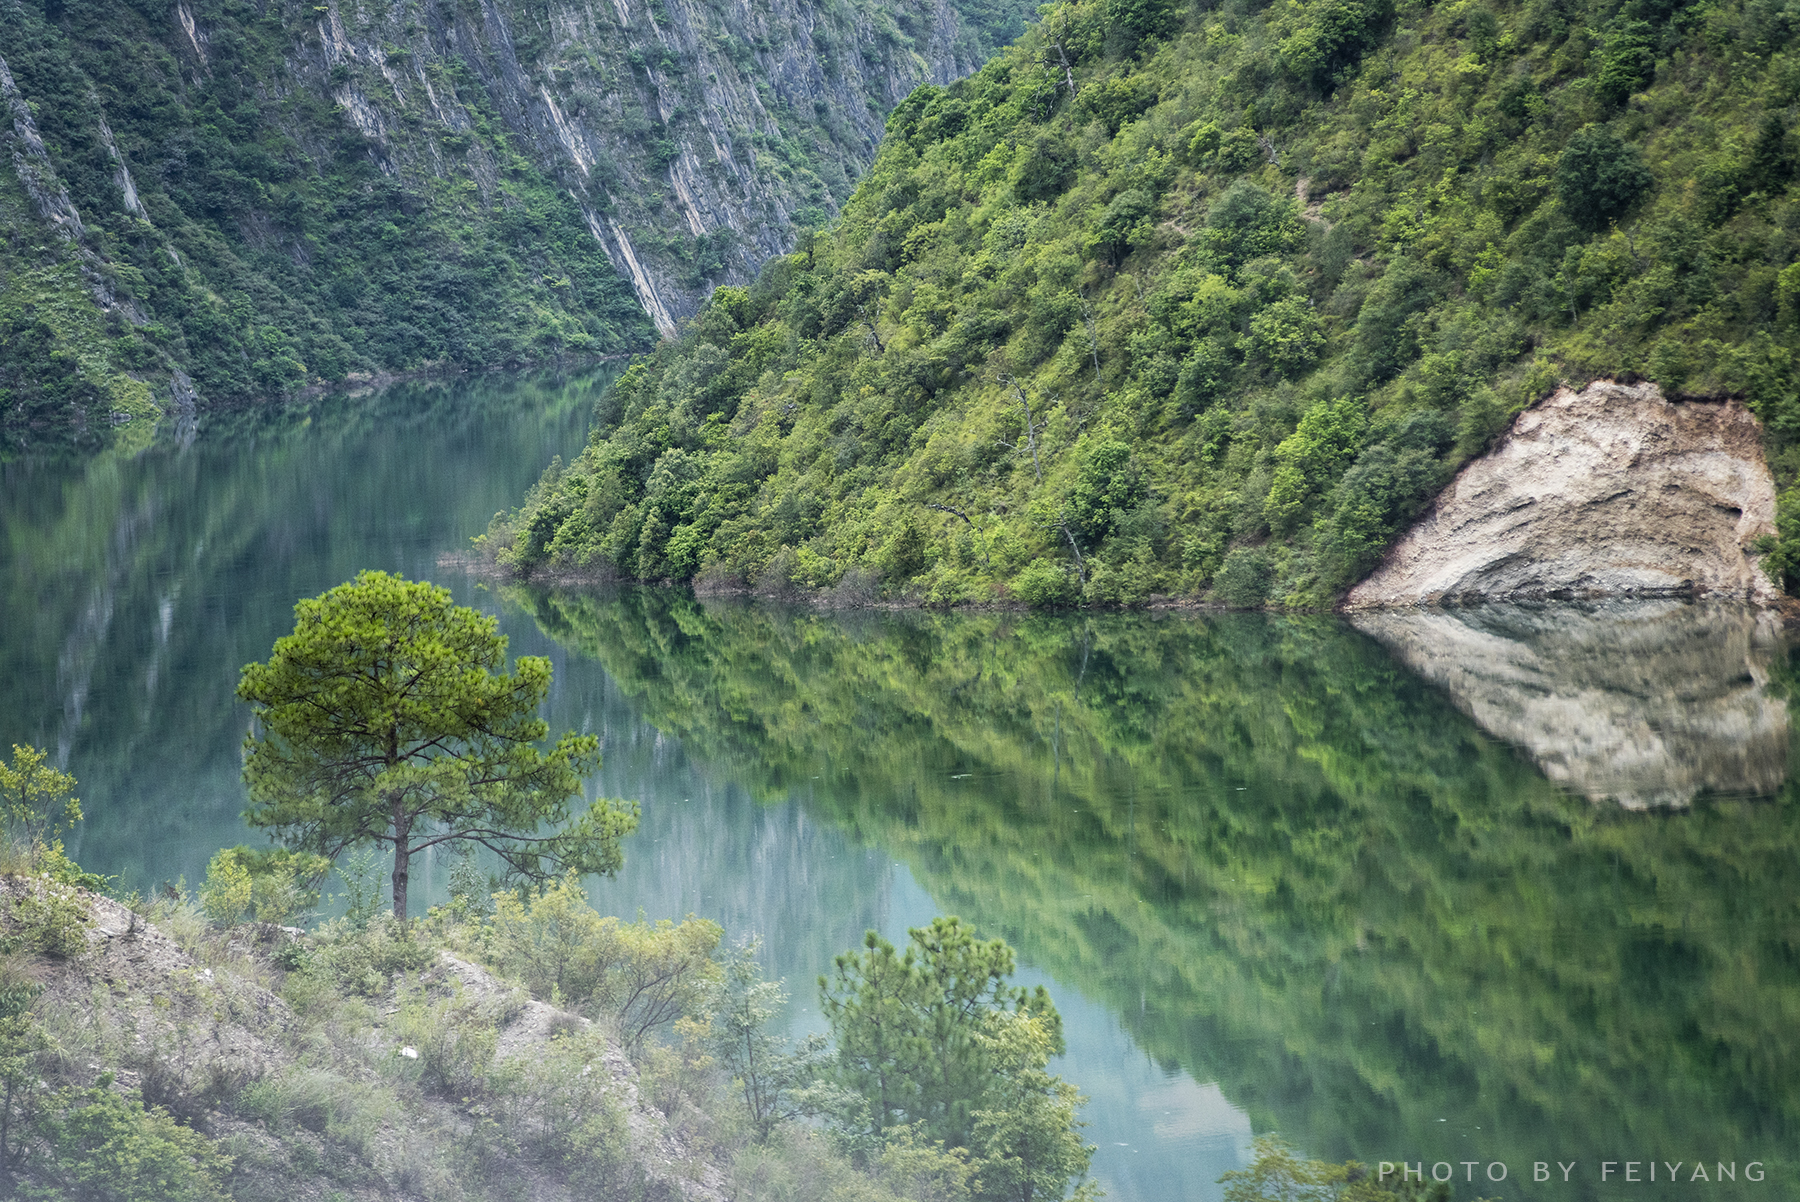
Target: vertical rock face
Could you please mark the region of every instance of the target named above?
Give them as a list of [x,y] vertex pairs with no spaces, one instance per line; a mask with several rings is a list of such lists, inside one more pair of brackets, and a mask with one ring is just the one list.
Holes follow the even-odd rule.
[[[390,173],[450,178],[472,173],[479,185],[499,167],[484,147],[458,135],[481,130],[481,101],[489,98],[508,132],[578,200],[590,229],[665,335],[699,308],[715,284],[747,281],[765,260],[792,248],[795,227],[833,215],[874,153],[890,109],[919,83],[948,81],[976,68],[985,49],[946,0],[822,4],[814,0],[620,0],[528,6],[511,0],[481,0],[478,7],[436,1],[401,10],[332,0],[296,48],[294,66],[328,82],[333,98],[376,147]],[[463,64],[474,77],[459,85],[451,64]]]
[[1686,804],[1701,794],[1769,796],[1785,782],[1789,725],[1786,702],[1767,691],[1770,664],[1781,647],[1780,623],[1774,612],[1738,603],[1629,600],[1586,605],[1531,606],[1496,604],[1456,610],[1403,609],[1355,613],[1353,624],[1385,644],[1407,666],[1447,692],[1454,703],[1492,735],[1523,747],[1550,778],[1590,798],[1636,809]]
[[1779,593],[1760,569],[1750,546],[1762,535],[1774,533],[1775,489],[1763,452],[1760,423],[1740,402],[1668,401],[1654,384],[1630,386],[1602,381],[1577,392],[1564,389],[1519,417],[1493,450],[1466,465],[1373,574],[1350,592],[1345,603],[1350,609],[1487,600],[1622,596],[1715,595],[1772,603]]
[[[746,283],[805,228],[827,222],[872,159],[890,110],[916,86],[972,71],[997,41],[1021,30],[1027,0],[419,0],[384,5],[362,0],[185,0],[163,5],[97,0],[0,8],[0,225],[0,272],[21,312],[57,313],[0,358],[0,452],[63,443],[93,446],[127,415],[153,416],[152,397],[183,372],[204,406],[260,402],[352,376],[440,367],[476,368],[641,349],[695,312],[718,284]],[[59,362],[80,363],[82,396],[39,384],[69,375]]]

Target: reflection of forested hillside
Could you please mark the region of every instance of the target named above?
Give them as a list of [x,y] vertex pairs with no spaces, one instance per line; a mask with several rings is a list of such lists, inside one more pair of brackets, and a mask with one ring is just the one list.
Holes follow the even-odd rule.
[[1332,619],[957,616],[907,615],[842,621],[637,592],[601,597],[517,590],[510,595],[554,638],[597,659],[690,754],[726,758],[765,795],[790,794],[907,860],[936,898],[1006,937],[1065,984],[1107,999],[1151,1054],[1222,1083],[1231,1099],[1323,1154],[1441,1158],[1603,1160],[1630,1156],[1781,1161],[1800,1126],[1800,819],[1791,800],[1709,802],[1681,814],[1630,814],[1558,792],[1521,755],[1489,739],[1369,641]]
[[292,629],[292,603],[374,566],[429,575],[438,553],[465,543],[544,459],[580,439],[593,396],[616,371],[610,368],[573,382],[560,377],[404,386],[365,398],[338,397],[311,406],[210,415],[196,437],[167,439],[136,456],[0,463],[0,587],[8,626],[0,640],[0,743],[29,742],[52,750],[77,773],[90,814],[77,853],[131,872],[134,887],[201,866],[220,841],[240,839],[239,747],[248,715],[233,699],[241,665],[267,656],[273,638]]

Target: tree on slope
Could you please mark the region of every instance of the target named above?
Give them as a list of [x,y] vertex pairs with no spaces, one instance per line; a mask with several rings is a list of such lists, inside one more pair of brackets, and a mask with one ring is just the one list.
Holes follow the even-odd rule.
[[411,856],[439,844],[478,844],[499,855],[511,877],[543,881],[567,872],[611,874],[621,865],[620,839],[637,825],[636,805],[601,799],[572,819],[582,780],[598,763],[596,738],[566,731],[547,752],[538,748],[549,728],[536,714],[549,688],[552,668],[544,657],[522,657],[505,672],[506,641],[494,618],[452,603],[447,589],[367,570],[354,580],[297,604],[295,632],[276,641],[269,661],[244,667],[237,694],[253,706],[258,725],[246,739],[245,779],[252,802],[244,817],[293,847],[333,858],[358,845],[385,844],[393,849],[392,893],[395,917],[406,919]]
[[[980,1202],[1040,1202],[1063,1197],[1071,1180],[1084,1176],[1094,1149],[1079,1139],[1078,1090],[1045,1070],[1050,1059],[1064,1050],[1060,1017],[1045,990],[1008,985],[1015,966],[1013,951],[1003,940],[982,941],[956,917],[938,917],[928,927],[911,930],[904,953],[871,930],[862,950],[836,957],[832,978],[821,978],[822,1008],[837,1045],[837,1082],[866,1102],[864,1135],[885,1148],[911,1141],[968,1151]],[[1089,1181],[1076,1188],[1077,1199],[1093,1197],[1097,1188]]]

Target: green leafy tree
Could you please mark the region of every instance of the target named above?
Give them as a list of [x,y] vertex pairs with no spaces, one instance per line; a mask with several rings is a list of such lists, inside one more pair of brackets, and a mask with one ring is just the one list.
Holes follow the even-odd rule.
[[214,1141],[178,1123],[162,1107],[149,1107],[101,1087],[82,1091],[64,1090],[36,1127],[50,1146],[48,1172],[68,1192],[50,1195],[121,1202],[223,1202],[228,1196],[221,1186],[233,1163]]
[[598,763],[596,738],[565,732],[547,753],[537,746],[549,729],[536,714],[552,679],[548,659],[524,656],[505,672],[506,641],[493,618],[454,604],[445,588],[366,570],[356,580],[297,604],[295,633],[277,640],[269,661],[244,667],[237,693],[254,708],[259,728],[246,738],[247,822],[271,829],[287,845],[333,859],[344,850],[372,843],[393,848],[392,892],[395,917],[406,919],[411,856],[438,844],[476,843],[499,855],[510,875],[543,882],[562,874],[613,873],[622,862],[619,841],[636,826],[636,805],[599,799],[578,817],[571,810],[583,777]]
[[744,1101],[757,1141],[766,1143],[779,1123],[808,1112],[808,1090],[822,1074],[828,1057],[828,1042],[823,1035],[811,1035],[790,1051],[784,1038],[767,1029],[788,998],[780,982],[763,980],[757,957],[761,941],[753,939],[740,943],[726,959],[713,1001],[708,1046]]
[[[988,1104],[974,1114],[973,1143],[979,1180],[978,1196],[986,1202],[1053,1202],[1064,1197],[1070,1181],[1085,1175],[1096,1147],[1082,1142],[1076,1112],[1082,1100],[1075,1086],[1047,1072],[1046,1065],[1061,1041],[1050,1023],[1039,1015],[1023,1012],[995,1015],[984,1038],[997,1071]],[[1073,1193],[1074,1202],[1087,1202],[1102,1195],[1097,1183],[1083,1181]]]
[[1602,127],[1590,125],[1573,135],[1558,160],[1555,178],[1558,195],[1569,217],[1585,230],[1597,231],[1628,214],[1651,188],[1654,178],[1639,152]]
[[821,977],[822,1008],[837,1043],[839,1081],[869,1101],[871,1130],[878,1137],[890,1127],[920,1122],[925,1139],[967,1147],[973,1134],[975,1112],[982,1108],[995,1079],[996,1055],[987,1025],[993,1015],[1010,1011],[1038,1014],[1053,1037],[1056,1054],[1062,1050],[1060,1019],[1046,991],[1007,985],[1016,965],[1012,951],[1003,940],[981,941],[957,917],[937,917],[929,927],[911,929],[904,954],[873,930],[865,936],[864,950],[837,956],[831,978]]
[[77,783],[72,775],[47,764],[47,754],[33,747],[14,744],[12,763],[0,762],[0,820],[4,825],[7,837],[17,848],[35,857],[59,844],[56,839],[65,829],[82,818],[79,800],[72,795]]
[[[1085,1174],[1093,1149],[1081,1142],[1076,1112],[1081,1100],[1074,1087],[1045,1071],[1050,1058],[1064,1050],[1060,1017],[1045,990],[1008,985],[1016,963],[1011,949],[1003,940],[982,941],[956,917],[938,917],[929,927],[911,929],[904,954],[872,930],[865,937],[864,950],[838,956],[832,979],[821,978],[822,1007],[837,1044],[837,1081],[860,1099],[849,1117],[867,1122],[862,1136],[885,1148],[895,1143],[967,1151],[975,1183],[974,1197],[993,1202],[1023,1202],[1063,1198],[1071,1181]],[[1078,1200],[1098,1195],[1086,1183],[1075,1190]]]

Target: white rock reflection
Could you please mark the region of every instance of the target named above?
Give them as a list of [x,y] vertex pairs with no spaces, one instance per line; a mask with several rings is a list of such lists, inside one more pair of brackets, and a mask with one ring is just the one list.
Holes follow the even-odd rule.
[[1769,668],[1783,642],[1779,618],[1773,612],[1735,604],[1656,600],[1534,606],[1496,604],[1464,609],[1421,609],[1355,613],[1350,620],[1384,644],[1406,665],[1442,690],[1486,731],[1526,749],[1548,777],[1596,801],[1609,800],[1632,809],[1686,805],[1702,794],[1765,795],[1779,790],[1787,774],[1788,718],[1786,702],[1767,691]]

